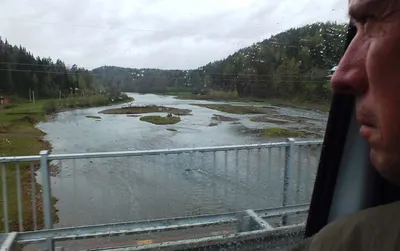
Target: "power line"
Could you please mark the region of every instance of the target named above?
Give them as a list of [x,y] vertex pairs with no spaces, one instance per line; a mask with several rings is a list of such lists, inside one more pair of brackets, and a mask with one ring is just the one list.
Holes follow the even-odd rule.
[[[270,80],[257,79],[259,80],[251,79],[242,80],[240,79],[234,78],[228,79],[230,78],[223,78],[215,79],[214,77],[213,81],[217,81],[222,82],[227,81],[234,82],[257,83],[261,83],[274,82]],[[284,80],[285,81],[279,80],[276,82],[280,83],[326,83],[327,80],[317,80],[309,79],[311,80],[305,79],[301,79],[297,80],[290,80],[292,81]],[[58,74],[69,75],[73,75],[76,73],[66,72],[62,73],[58,72],[53,72],[43,71],[39,72],[37,71],[34,73],[39,73]],[[31,73],[35,71],[23,70],[18,70],[0,69],[0,71],[24,72]],[[183,78],[169,78],[169,80],[178,80]],[[154,77],[149,79],[150,80],[155,81],[158,77]],[[103,76],[103,74],[95,74],[91,73],[96,76]]]
[[[227,73],[221,72],[217,73],[213,72],[209,72],[202,70],[192,69],[194,70],[188,70],[189,71],[197,72],[202,73],[205,75],[213,76],[217,75],[232,76],[252,76],[271,77],[278,76],[276,75],[283,76],[281,75],[288,76],[297,75],[296,73],[288,74],[268,74],[246,73]],[[2,64],[6,64],[27,66],[42,67],[46,67],[56,69],[69,70],[72,69],[65,66],[66,65],[60,66],[58,66],[54,64],[52,65],[30,64],[26,63],[20,63],[12,62],[0,61],[0,65]],[[46,72],[49,73],[64,73],[62,72],[41,71],[35,70],[25,70],[28,71],[42,73]],[[187,70],[169,70],[154,69],[154,70],[167,71],[180,71],[183,73]],[[0,69],[2,70],[17,71],[21,71],[25,69]],[[81,70],[88,71],[93,73],[93,70],[88,70],[82,67],[77,69]],[[140,70],[141,69],[132,68],[128,68],[129,70],[134,71]],[[331,69],[320,69],[323,71],[328,71]],[[92,74],[97,75],[101,73],[96,74],[94,73]]]
[[[55,74],[67,75],[86,74],[91,74],[94,76],[104,76],[104,73],[95,73],[88,71],[87,73],[86,71],[82,72],[73,72],[65,71],[61,72],[49,71],[27,70],[19,69],[0,69],[0,71],[17,72],[34,73]],[[271,75],[263,74],[226,74],[224,75],[232,76],[248,76],[269,77],[302,77],[301,75],[291,74],[275,74]],[[240,81],[243,79],[235,78],[214,78],[211,80],[219,80],[236,81]],[[264,80],[260,79],[256,80],[252,80],[245,80],[247,81],[251,81],[260,82],[265,81],[267,82],[271,80]],[[184,77],[170,77],[167,79],[181,79]],[[223,73],[215,73],[212,75],[223,75],[225,74]],[[156,79],[159,77],[150,77],[150,79]],[[204,73],[206,74],[204,75],[211,75],[211,74]],[[311,79],[310,79],[312,81],[316,81]],[[309,80],[305,80],[303,81],[307,81]],[[317,81],[315,82],[319,82],[321,81]]]
[[57,66],[56,64],[50,65],[44,64],[46,65],[39,64],[23,63],[14,62],[8,61],[9,62],[5,61],[0,61],[0,64],[13,65],[18,65],[29,66],[46,67],[53,67],[57,68],[66,67],[66,65],[62,66]]
[[[68,69],[68,65],[64,64],[60,66],[56,65],[54,62],[50,65],[47,64],[23,63],[8,61],[0,61],[0,65],[11,65],[32,66],[39,67],[60,68],[64,68]],[[204,70],[200,69],[183,70],[175,69],[166,70],[162,69],[153,68],[147,68],[151,70],[169,71],[173,72],[174,71],[183,71],[181,72],[187,71],[191,71],[204,72]],[[107,66],[92,67],[84,66],[77,66],[78,69],[84,69],[89,71],[91,71],[87,69],[89,68],[101,70],[98,68],[107,67]],[[125,67],[111,66],[109,67],[114,67],[126,69],[131,70],[144,70],[143,69],[143,68]],[[332,68],[322,69],[320,70],[326,70],[328,71]],[[201,66],[203,67],[198,67],[200,68],[204,68],[207,66]],[[208,75],[211,75],[215,73],[213,73],[208,73]],[[148,69],[144,69],[145,70],[147,70]]]
[[[46,71],[29,70],[15,69],[0,69],[0,71],[18,72],[35,73],[39,73],[56,74],[62,74],[73,75],[77,73],[78,72],[70,72],[66,71],[62,72]],[[88,73],[95,75],[104,75],[102,74],[96,74],[89,72],[80,72],[78,73],[90,74]]]
[[[269,74],[247,73],[226,73],[222,72],[216,73],[214,72],[200,71],[200,74],[211,76],[221,75],[226,76],[253,76],[264,77],[287,76],[298,76],[298,74],[297,73],[275,74]],[[65,73],[65,71],[69,71],[72,69],[64,66],[57,66],[53,65],[53,66],[46,65],[24,64],[15,63],[12,65],[18,65],[35,66],[53,68],[57,69],[58,68],[65,70],[60,72],[54,71],[42,71],[38,70],[20,69],[0,69],[0,70],[5,71],[23,71],[27,72],[48,73],[52,73],[56,74]],[[92,72],[93,75],[102,75],[107,73],[94,73],[93,70],[88,70],[83,68],[78,68],[78,70],[82,70],[83,69],[83,71],[79,71],[80,73],[87,72]],[[185,74],[184,70],[159,70],[161,71],[182,71],[182,74]],[[9,64],[5,62],[4,62],[0,62],[0,64]],[[197,73],[199,71],[197,70],[190,70]],[[78,72],[69,72],[72,74],[76,74]],[[131,71],[138,70],[133,68],[132,68]],[[170,75],[176,75],[172,72],[171,72]],[[126,74],[132,73],[134,72],[126,72]],[[330,70],[325,70],[328,71]]]

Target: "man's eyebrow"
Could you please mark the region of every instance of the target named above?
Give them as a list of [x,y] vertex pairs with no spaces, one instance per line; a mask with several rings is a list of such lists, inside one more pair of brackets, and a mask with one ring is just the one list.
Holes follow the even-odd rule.
[[362,19],[363,17],[368,16],[379,16],[377,17],[383,16],[395,8],[398,7],[399,3],[398,0],[356,0],[355,3],[349,4],[349,8],[348,15],[352,18],[356,20]]
[[350,3],[349,8],[348,15],[352,18],[356,19],[356,20],[361,18],[363,16],[368,15],[378,6],[380,1],[378,0],[361,0],[351,4]]

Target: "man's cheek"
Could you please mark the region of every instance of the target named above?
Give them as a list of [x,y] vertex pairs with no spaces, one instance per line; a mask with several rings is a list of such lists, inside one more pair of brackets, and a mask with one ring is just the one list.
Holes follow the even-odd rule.
[[380,118],[379,132],[381,137],[381,140],[387,151],[391,151],[394,149],[389,149],[395,147],[400,153],[400,114],[397,113],[399,112],[390,112],[393,110],[389,109],[387,109],[382,111]]

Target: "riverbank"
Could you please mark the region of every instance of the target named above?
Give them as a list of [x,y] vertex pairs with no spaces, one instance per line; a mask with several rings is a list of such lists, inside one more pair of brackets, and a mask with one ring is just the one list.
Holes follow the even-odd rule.
[[[38,122],[45,120],[47,116],[51,115],[57,112],[72,109],[101,106],[132,101],[132,99],[112,101],[104,97],[94,96],[92,97],[82,97],[59,100],[55,99],[39,100],[35,103],[31,103],[27,102],[23,103],[9,104],[4,108],[0,108],[0,156],[15,156],[38,155],[40,151],[46,149],[51,150],[51,144],[44,140],[45,133],[35,127]],[[32,163],[21,163],[20,168],[22,191],[22,202],[24,230],[33,230],[32,197],[31,187],[32,187],[30,166]],[[18,230],[18,211],[17,188],[16,182],[17,172],[13,164],[7,165],[7,184],[8,206],[9,220],[10,230]],[[40,229],[43,225],[43,220],[42,201],[40,185],[35,182],[36,192],[37,227]],[[2,206],[0,212],[1,219],[4,219],[4,214]],[[33,163],[35,171],[39,168],[39,163]],[[0,231],[4,231],[4,225],[0,223]],[[54,220],[57,221],[57,216],[54,212]],[[1,185],[0,187],[0,194],[3,193]],[[57,202],[54,198],[53,205]]]
[[236,102],[251,102],[262,103],[275,106],[304,109],[309,110],[323,112],[329,112],[330,108],[330,101],[320,102],[311,102],[303,100],[299,98],[284,99],[282,98],[265,98],[243,97],[238,97],[236,93],[232,92],[213,91],[203,95],[196,95],[189,92],[173,92],[165,94],[174,96],[178,99],[193,100],[221,101]]

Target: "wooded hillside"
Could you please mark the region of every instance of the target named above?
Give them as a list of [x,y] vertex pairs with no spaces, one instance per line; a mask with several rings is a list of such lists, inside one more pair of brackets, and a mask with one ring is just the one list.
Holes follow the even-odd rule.
[[343,46],[347,25],[327,22],[329,23],[316,23],[302,27],[288,30],[263,41],[242,49],[222,60],[212,62],[197,69],[189,70],[130,69],[111,66],[104,66],[93,70],[97,78],[111,85],[119,86],[122,90],[146,93],[159,93],[190,90],[197,92],[211,90],[236,91],[239,97],[276,98],[289,98],[296,97],[310,101],[319,101],[329,99],[331,94],[328,81],[329,70],[338,63],[343,52]]
[[10,45],[7,41],[0,38],[0,95],[16,95],[25,98],[29,98],[29,90],[33,90],[36,98],[58,98],[61,90],[61,96],[67,96],[71,93],[80,92],[89,92],[100,91],[103,85],[96,79],[91,71],[81,68],[76,65],[67,68],[64,62],[58,59],[55,63],[49,58],[43,58],[34,56],[22,46],[16,46]]

